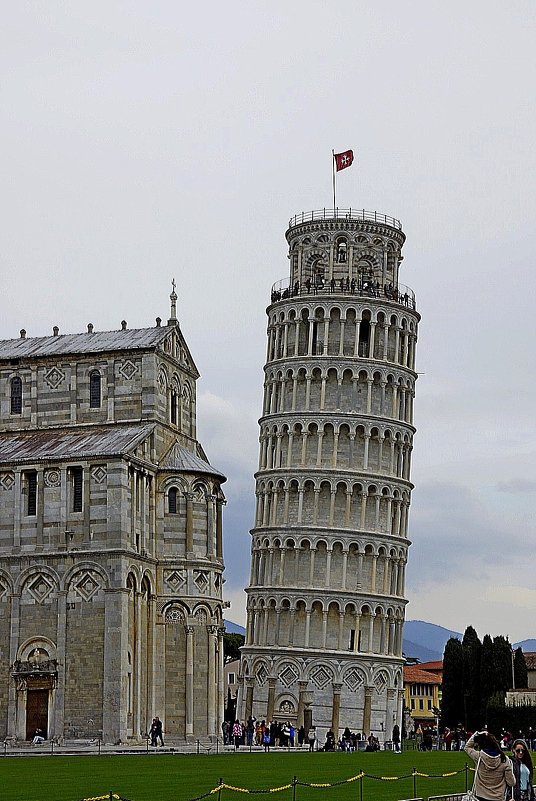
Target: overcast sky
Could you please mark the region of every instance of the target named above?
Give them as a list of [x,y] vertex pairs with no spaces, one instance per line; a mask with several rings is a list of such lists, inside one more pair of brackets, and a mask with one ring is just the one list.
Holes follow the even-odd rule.
[[198,432],[211,462],[228,476],[225,518],[226,594],[233,604],[228,617],[243,624],[253,506],[266,339],[266,314],[272,283],[288,275],[285,229],[292,214],[331,205],[331,150],[355,149],[355,165],[339,174],[337,204],[374,210],[400,218],[407,237],[400,280],[414,289],[422,319],[418,344],[413,471],[407,618],[427,620],[460,631],[472,623],[480,635],[505,633],[513,640],[534,636],[536,472],[534,334],[536,215],[535,97],[536,5],[530,1],[392,2],[276,0],[221,3],[20,0],[4,5],[0,33],[1,192],[0,253],[2,300],[0,338],[17,337],[24,326],[30,336],[83,331],[91,321],[97,330],[154,325],[155,316],[168,317],[171,278],[177,279],[179,321],[203,378],[198,382]]

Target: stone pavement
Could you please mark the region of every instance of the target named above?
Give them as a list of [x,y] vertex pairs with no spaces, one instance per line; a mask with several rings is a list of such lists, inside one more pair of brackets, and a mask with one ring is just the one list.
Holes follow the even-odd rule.
[[[0,743],[0,756],[32,756],[67,755],[132,754],[198,754],[202,755],[217,754],[234,754],[235,750],[233,745],[223,745],[221,741],[197,740],[191,742],[181,741],[167,743],[163,746],[152,747],[146,742],[107,744],[95,740],[82,739],[66,741],[60,745],[50,740],[38,745],[34,745],[28,742],[8,740]],[[238,753],[254,753],[263,751],[263,746],[242,746]],[[301,751],[308,750],[307,745],[302,748],[273,748],[269,750],[286,751]]]

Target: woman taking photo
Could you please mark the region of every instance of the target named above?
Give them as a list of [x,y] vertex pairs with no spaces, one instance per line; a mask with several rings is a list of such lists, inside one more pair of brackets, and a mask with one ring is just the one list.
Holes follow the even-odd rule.
[[[495,737],[486,731],[474,733],[467,741],[464,749],[475,762],[474,794],[479,801],[503,801],[511,796],[511,789],[506,795],[506,789],[514,786],[516,781],[513,773],[512,762],[504,755]],[[475,744],[479,750],[475,749]]]
[[512,765],[513,771],[516,781],[512,797],[517,801],[535,801],[533,785],[533,766],[530,753],[526,743],[523,739],[516,739],[512,746]]

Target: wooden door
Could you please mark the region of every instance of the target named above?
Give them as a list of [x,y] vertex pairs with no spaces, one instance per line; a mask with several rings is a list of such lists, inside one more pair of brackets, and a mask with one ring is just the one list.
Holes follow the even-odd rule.
[[32,740],[35,734],[37,729],[41,729],[43,733],[43,737],[48,738],[48,713],[49,689],[28,689],[27,694],[26,717],[26,740]]

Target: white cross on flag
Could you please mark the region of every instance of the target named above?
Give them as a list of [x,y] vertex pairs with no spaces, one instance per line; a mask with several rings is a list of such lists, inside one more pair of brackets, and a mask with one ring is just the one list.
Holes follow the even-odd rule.
[[339,171],[348,167],[352,164],[354,159],[353,150],[347,150],[347,151],[340,153],[334,155],[336,167],[336,171]]

